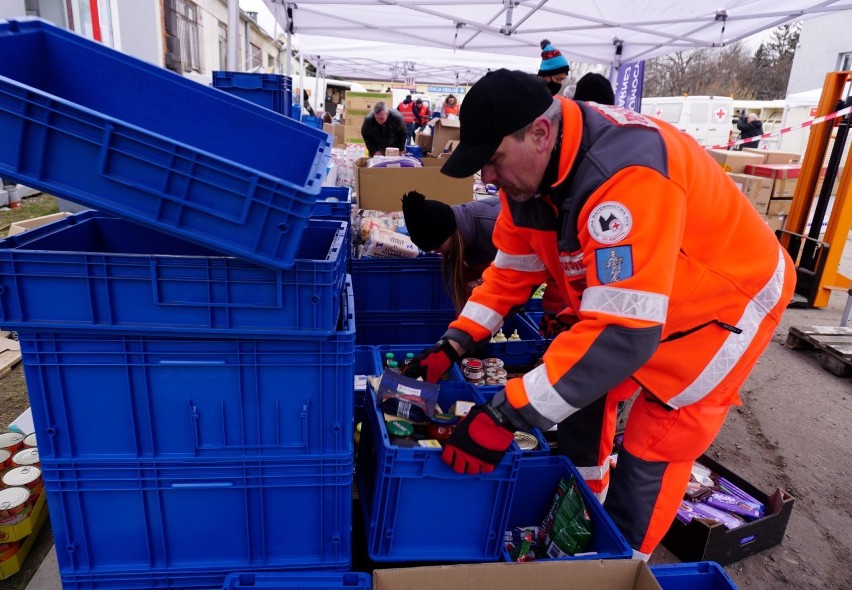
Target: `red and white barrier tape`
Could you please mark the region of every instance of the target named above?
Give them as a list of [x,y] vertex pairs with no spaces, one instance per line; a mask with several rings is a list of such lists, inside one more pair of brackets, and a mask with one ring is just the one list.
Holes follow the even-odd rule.
[[733,146],[760,140],[779,135],[792,131],[805,128],[836,118],[841,117],[852,112],[852,107],[848,107],[838,111],[789,127],[778,130],[773,132],[747,138],[740,139],[726,144],[712,146],[711,149],[726,149]]

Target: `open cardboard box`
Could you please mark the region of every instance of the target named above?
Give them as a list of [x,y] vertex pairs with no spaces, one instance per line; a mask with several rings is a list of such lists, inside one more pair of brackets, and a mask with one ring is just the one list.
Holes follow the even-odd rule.
[[435,158],[423,158],[423,167],[415,168],[366,168],[367,158],[359,158],[354,165],[355,187],[359,208],[389,212],[401,210],[401,196],[410,191],[418,191],[430,199],[438,200],[450,204],[458,204],[471,201],[473,197],[473,177],[458,179],[442,174],[439,169],[446,161]]
[[448,142],[460,139],[460,121],[457,119],[447,119],[441,118],[439,119],[433,119],[428,123],[432,128],[432,137],[431,154],[436,157],[442,153]]
[[766,512],[764,517],[732,530],[717,522],[700,518],[696,518],[686,524],[676,518],[662,542],[674,555],[685,562],[702,561],[714,561],[722,565],[727,565],[748,556],[781,543],[792,511],[795,498],[779,488],[770,494],[760,491],[741,477],[703,454],[698,462],[730,481],[765,505]]
[[527,563],[498,563],[440,566],[377,570],[373,571],[373,590],[428,590],[462,588],[466,590],[563,590],[567,588],[593,588],[597,590],[661,590],[660,586],[645,562],[634,560],[595,560],[591,561],[546,561]]

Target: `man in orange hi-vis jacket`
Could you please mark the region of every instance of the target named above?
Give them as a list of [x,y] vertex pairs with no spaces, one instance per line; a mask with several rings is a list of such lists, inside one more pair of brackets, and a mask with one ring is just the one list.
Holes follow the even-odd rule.
[[[572,459],[633,548],[635,557],[647,559],[669,528],[687,486],[692,464],[716,437],[731,405],[739,404],[739,390],[771,338],[794,291],[795,267],[770,229],[723,171],[693,139],[663,122],[627,110],[551,96],[543,82],[519,71],[499,70],[488,74],[471,88],[461,108],[461,142],[441,170],[452,177],[467,177],[481,169],[482,181],[500,186],[502,206],[492,237],[498,253],[459,316],[435,346],[420,353],[405,373],[436,381],[450,364],[488,340],[515,307],[524,303],[535,288],[552,275],[564,295],[570,327],[553,340],[540,366],[511,381],[485,406],[477,407],[457,426],[441,457],[458,472],[473,474],[492,470],[512,441],[514,430],[558,425],[560,449]],[[617,403],[638,393],[626,425],[616,470],[610,480],[608,457],[611,452]]]

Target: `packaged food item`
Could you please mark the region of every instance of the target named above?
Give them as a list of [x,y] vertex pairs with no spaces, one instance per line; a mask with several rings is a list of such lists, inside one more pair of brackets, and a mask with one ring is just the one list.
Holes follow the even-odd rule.
[[538,441],[534,435],[523,431],[516,431],[514,434],[514,440],[522,452],[523,451],[528,451],[537,449],[539,445]]
[[0,490],[0,521],[5,521],[13,518],[22,513],[29,504],[31,494],[30,490],[25,487],[19,486],[6,487]]
[[367,160],[366,165],[367,168],[380,168],[403,167],[422,167],[422,163],[416,158],[408,156],[375,156]]
[[418,446],[426,448],[443,448],[440,442],[434,439],[423,439],[418,441],[417,442]]
[[569,480],[561,479],[554,496],[554,502],[539,530],[539,540],[544,549],[546,556],[553,558],[571,556],[583,551],[591,539],[591,522],[573,476]]
[[735,496],[716,491],[713,491],[704,501],[707,505],[721,510],[753,520],[757,519],[763,516],[762,505],[749,502]]
[[4,449],[13,454],[20,450],[23,445],[23,441],[25,437],[23,434],[16,432],[5,432],[0,434],[0,449]]
[[377,388],[377,403],[383,412],[404,418],[416,423],[426,423],[434,412],[438,397],[439,385],[416,380],[398,373],[386,371],[382,376]]
[[21,486],[29,489],[31,493],[35,493],[40,490],[43,485],[40,468],[35,466],[22,466],[13,468],[6,472],[2,477],[2,483],[7,486]]
[[459,400],[452,405],[448,411],[448,413],[453,415],[460,419],[466,417],[470,410],[475,406],[475,402],[471,401]]
[[36,433],[31,433],[24,438],[23,441],[24,446],[29,447],[37,447],[36,437]]
[[13,466],[24,466],[33,465],[38,466],[40,463],[38,448],[25,448],[17,452],[12,458],[12,462]]
[[742,518],[711,506],[703,502],[692,502],[688,500],[683,500],[678,510],[676,517],[683,522],[687,523],[694,518],[706,518],[721,523],[727,528],[731,530],[743,525],[745,522]]
[[0,472],[12,466],[11,463],[11,459],[12,455],[10,451],[5,449],[0,449]]
[[535,560],[535,540],[534,531],[530,529],[522,531],[520,542],[514,545],[514,549],[510,549],[510,554],[512,561],[519,562],[529,562]]
[[442,413],[435,413],[431,418],[430,423],[427,429],[427,436],[441,443],[446,442],[450,437],[458,420],[455,415]]
[[402,234],[374,227],[370,232],[369,237],[366,241],[362,253],[363,256],[369,256],[379,258],[413,258],[418,256],[419,250],[409,237]]
[[410,421],[398,419],[400,420],[390,420],[386,422],[386,426],[389,436],[397,438],[406,438],[411,436],[414,432],[413,426]]

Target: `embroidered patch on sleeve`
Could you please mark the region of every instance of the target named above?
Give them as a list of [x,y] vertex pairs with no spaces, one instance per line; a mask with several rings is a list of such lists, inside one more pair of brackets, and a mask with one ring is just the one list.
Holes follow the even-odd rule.
[[632,276],[634,272],[632,257],[632,249],[630,245],[598,249],[595,251],[597,276],[601,284],[609,284],[624,280]]
[[624,239],[630,232],[632,225],[632,216],[628,208],[621,203],[614,201],[606,201],[595,207],[589,216],[587,225],[591,238],[602,244],[614,244]]

